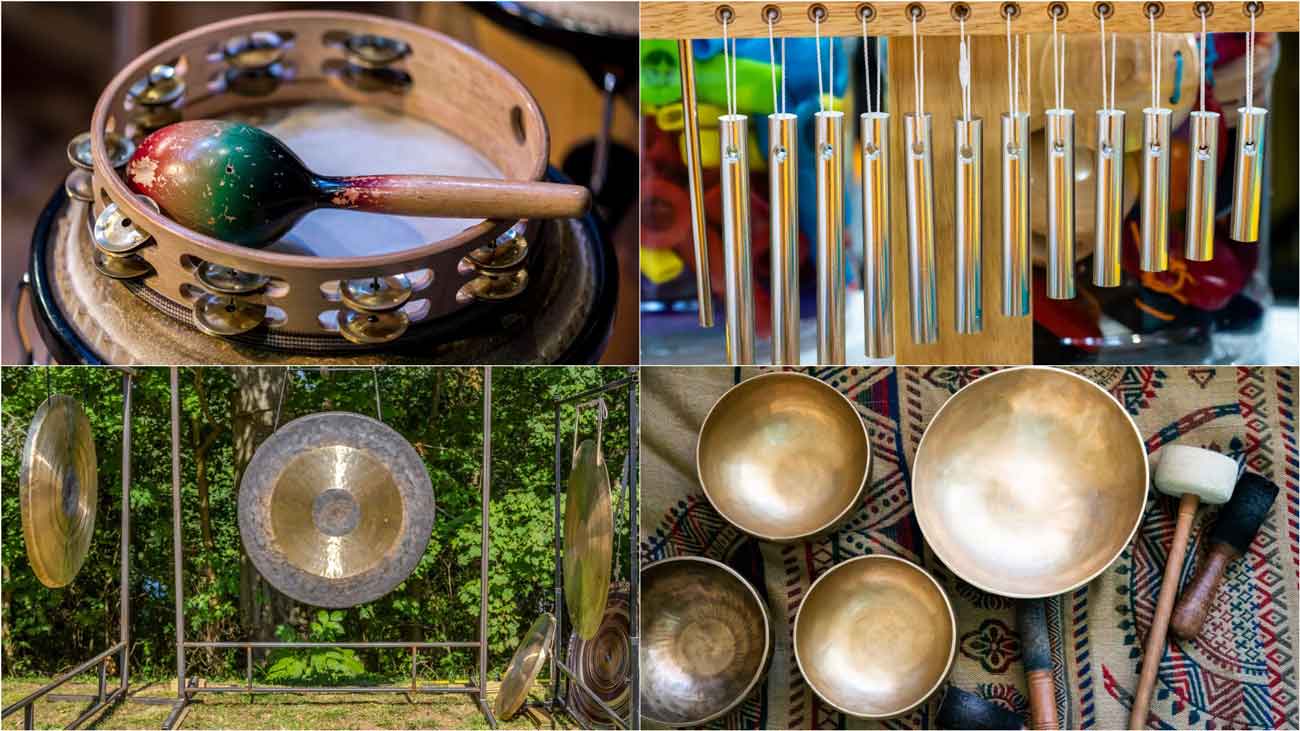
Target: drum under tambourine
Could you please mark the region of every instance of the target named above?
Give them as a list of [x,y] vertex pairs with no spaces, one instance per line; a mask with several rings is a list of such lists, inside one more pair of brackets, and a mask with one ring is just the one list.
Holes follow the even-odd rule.
[[96,106],[90,133],[68,145],[73,171],[42,214],[33,237],[30,265],[32,299],[43,338],[59,361],[131,363],[299,363],[580,362],[597,360],[611,327],[616,294],[617,262],[591,217],[542,221],[422,218],[329,209],[311,211],[278,240],[263,248],[248,248],[215,239],[180,226],[127,186],[124,163],[136,140],[181,119],[220,118],[251,123],[278,137],[313,170],[323,175],[425,174],[568,182],[547,164],[549,141],[540,108],[520,82],[491,60],[446,36],[404,22],[347,13],[305,11],[251,16],[202,27],[157,46],[127,66],[109,85]]

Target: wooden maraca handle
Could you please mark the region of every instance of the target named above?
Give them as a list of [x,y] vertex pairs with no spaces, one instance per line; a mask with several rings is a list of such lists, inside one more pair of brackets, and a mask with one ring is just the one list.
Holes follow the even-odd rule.
[[1171,619],[1170,628],[1173,634],[1181,640],[1193,640],[1199,633],[1214,602],[1219,586],[1230,563],[1242,555],[1233,547],[1226,543],[1213,543],[1209,548],[1202,562],[1192,580],[1179,598]]
[[585,215],[590,208],[591,194],[586,187],[558,183],[428,175],[372,175],[345,177],[321,177],[318,184],[322,195],[321,203],[330,207],[400,215],[507,220],[569,218]]
[[1038,670],[1025,673],[1028,687],[1028,700],[1030,708],[1030,729],[1047,729],[1054,730],[1059,728],[1056,712],[1056,702],[1053,676],[1051,670]]
[[1191,527],[1199,502],[1199,496],[1191,493],[1183,493],[1180,500],[1174,536],[1171,543],[1155,610],[1147,637],[1138,684],[1134,694],[1128,729],[1146,729],[1149,705],[1157,677],[1160,661],[1164,653],[1169,622],[1186,553]]

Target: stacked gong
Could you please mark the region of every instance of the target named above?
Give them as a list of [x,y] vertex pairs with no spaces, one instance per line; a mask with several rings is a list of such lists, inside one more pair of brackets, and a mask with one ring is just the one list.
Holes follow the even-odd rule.
[[51,588],[65,587],[74,579],[86,559],[94,529],[97,505],[97,458],[90,422],[79,402],[67,396],[55,394],[40,405],[28,431],[23,451],[19,484],[22,524],[28,559],[35,575],[42,584]]
[[[621,581],[611,584],[614,533],[609,474],[599,438],[583,440],[576,445],[566,494],[564,524],[564,601],[572,627],[565,661],[577,680],[617,714],[625,714],[631,701],[628,679],[632,660],[630,646],[630,585]],[[553,650],[557,620],[546,612],[532,626],[513,657],[496,700],[495,712],[499,719],[509,719],[520,711],[527,693]],[[612,728],[617,721],[586,693],[578,690],[570,692],[569,709],[583,726],[591,728]]]
[[434,519],[434,491],[424,463],[410,443],[384,423],[356,413],[324,412],[301,417],[281,427],[258,447],[241,480],[238,513],[241,535],[247,553],[262,576],[284,594],[313,606],[337,608],[348,607],[378,599],[406,579],[419,563],[430,540]]

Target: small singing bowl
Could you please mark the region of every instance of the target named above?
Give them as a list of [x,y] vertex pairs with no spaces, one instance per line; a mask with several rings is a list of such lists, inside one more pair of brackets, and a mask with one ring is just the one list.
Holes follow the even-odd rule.
[[839,522],[859,501],[870,476],[871,454],[866,428],[852,402],[826,382],[795,372],[774,372],[753,377],[732,387],[716,402],[705,419],[698,438],[696,453],[698,476],[705,495],[721,516],[742,530],[766,541],[789,542],[817,535]]
[[941,561],[966,582],[991,593],[1014,598],[1043,598],[1072,590],[1095,578],[1118,557],[1139,527],[1148,492],[1148,462],[1143,440],[1129,413],[1107,392],[1082,376],[1055,368],[1025,367],[997,371],[962,388],[939,409],[922,437],[914,462],[912,488],[915,515],[926,541]]
[[641,711],[644,718],[660,725],[679,727],[698,725],[719,717],[741,704],[763,676],[772,648],[770,623],[765,602],[752,585],[730,568],[718,562],[700,557],[681,557],[662,560],[645,567],[641,573]]
[[956,619],[945,592],[930,574],[905,559],[873,553],[840,563],[819,577],[810,587],[797,612],[793,633],[796,662],[807,683],[826,703],[847,714],[866,719],[887,719],[909,712],[930,697],[948,675],[954,663],[956,648]]

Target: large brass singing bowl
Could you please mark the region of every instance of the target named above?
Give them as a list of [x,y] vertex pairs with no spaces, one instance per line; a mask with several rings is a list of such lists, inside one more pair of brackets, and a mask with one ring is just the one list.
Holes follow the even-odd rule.
[[712,408],[701,427],[696,452],[698,474],[705,495],[723,517],[747,533],[769,541],[792,541],[815,535],[833,526],[856,506],[869,479],[871,453],[866,429],[854,405],[835,388],[813,377],[793,372],[776,372],[753,377],[729,389]]
[[977,588],[1007,597],[1040,599],[1077,588],[1100,574],[1118,556],[1139,526],[1148,491],[1147,450],[1134,422],[1114,398],[1087,379],[1056,368],[1024,367],[995,372],[964,387],[941,407],[923,435],[914,463],[912,487],[915,514],[928,545],[953,572]]
[[29,563],[38,580],[47,587],[58,588],[70,584],[85,561],[93,534],[97,505],[97,458],[91,426],[85,411],[75,399],[57,393],[41,404],[29,428],[23,451],[19,479],[21,521]]
[[925,701],[946,678],[954,662],[956,649],[956,617],[944,591],[928,573],[904,559],[874,553],[838,564],[818,578],[806,593],[796,616],[793,635],[796,661],[808,685],[828,704],[849,715],[870,719],[885,719],[906,713]]
[[718,562],[699,557],[679,557],[658,561],[641,570],[641,712],[646,719],[667,726],[693,726],[715,719],[741,703],[761,679],[771,652],[770,621],[765,603],[756,590],[735,571]]
[[566,489],[564,524],[564,591],[570,620],[579,636],[585,639],[593,639],[603,620],[610,582],[614,538],[609,475],[601,448],[594,440],[586,439],[581,442],[575,454],[573,467]]
[[284,425],[258,447],[241,480],[238,508],[239,529],[246,551],[258,571],[281,592],[304,603],[324,607],[347,607],[377,599],[402,582],[418,565],[429,542],[434,519],[434,495],[427,468],[415,449],[399,433],[375,419],[354,413],[328,412],[305,416]]
[[502,679],[494,704],[494,714],[498,720],[507,720],[513,717],[523,705],[542,668],[549,660],[556,630],[556,619],[551,613],[544,613],[538,617],[520,642]]

